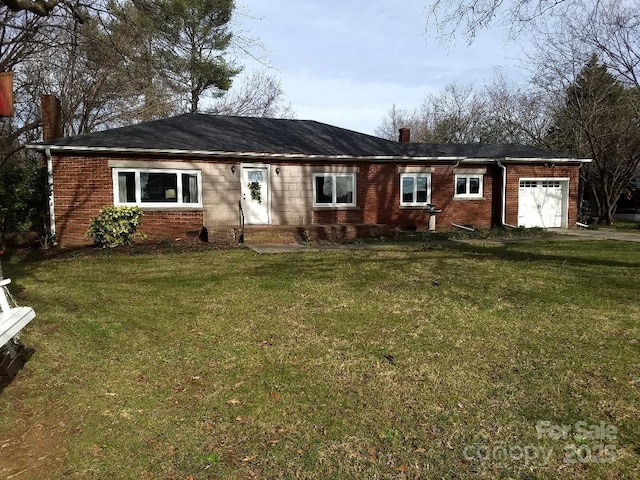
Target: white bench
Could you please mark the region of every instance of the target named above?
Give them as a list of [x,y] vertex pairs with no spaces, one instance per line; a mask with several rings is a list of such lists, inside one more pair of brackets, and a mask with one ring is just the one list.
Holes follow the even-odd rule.
[[35,313],[33,309],[29,307],[11,307],[6,296],[5,287],[12,281],[9,279],[0,280],[0,348],[8,342],[24,328],[35,317]]

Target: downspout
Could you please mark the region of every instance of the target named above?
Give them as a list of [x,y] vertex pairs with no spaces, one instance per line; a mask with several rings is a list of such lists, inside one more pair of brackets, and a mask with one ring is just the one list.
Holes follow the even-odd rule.
[[[583,200],[584,196],[584,183],[581,180],[580,170],[581,170],[584,164],[580,163],[578,167],[578,181],[579,183],[578,192],[580,192],[580,183],[583,184],[582,190],[582,194],[578,193],[578,198],[579,202],[577,206],[578,214],[579,214]],[[587,224],[576,221],[576,225],[583,228],[592,228]],[[568,209],[569,197],[569,193],[567,190],[567,207]],[[567,189],[568,191],[568,186]],[[567,216],[568,218],[568,213]]]
[[507,177],[507,167],[503,164],[501,160],[496,160],[497,165],[502,169],[502,183],[501,206],[501,225],[513,228],[518,228],[513,225],[507,224],[506,221],[506,199]]
[[54,202],[53,179],[53,165],[51,153],[49,148],[46,148],[44,152],[45,154],[47,165],[47,176],[49,195],[49,228],[51,236],[55,238],[56,231],[55,218]]

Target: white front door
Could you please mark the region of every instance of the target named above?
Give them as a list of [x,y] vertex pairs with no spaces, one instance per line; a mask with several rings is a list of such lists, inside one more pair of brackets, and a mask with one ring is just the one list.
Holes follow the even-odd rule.
[[260,165],[243,165],[241,177],[241,190],[242,206],[246,224],[271,224],[269,180],[269,167]]
[[565,207],[567,191],[567,181],[551,179],[531,179],[529,180],[520,180],[518,202],[518,226],[531,227],[554,228],[566,227],[565,217],[566,213]]

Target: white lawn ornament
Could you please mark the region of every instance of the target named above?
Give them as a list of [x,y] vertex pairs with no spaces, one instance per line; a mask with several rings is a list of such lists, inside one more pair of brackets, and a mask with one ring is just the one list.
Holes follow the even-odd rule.
[[[7,285],[11,283],[10,279],[0,280],[0,348],[6,344],[26,326],[29,322],[35,318],[35,311],[30,307],[18,307],[7,289]],[[11,305],[9,302],[11,299]]]

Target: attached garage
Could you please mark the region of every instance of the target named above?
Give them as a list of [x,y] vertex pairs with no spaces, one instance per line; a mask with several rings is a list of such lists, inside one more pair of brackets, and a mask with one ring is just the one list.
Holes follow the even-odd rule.
[[520,178],[519,182],[518,205],[518,226],[529,227],[556,228],[568,228],[568,194],[569,178]]

